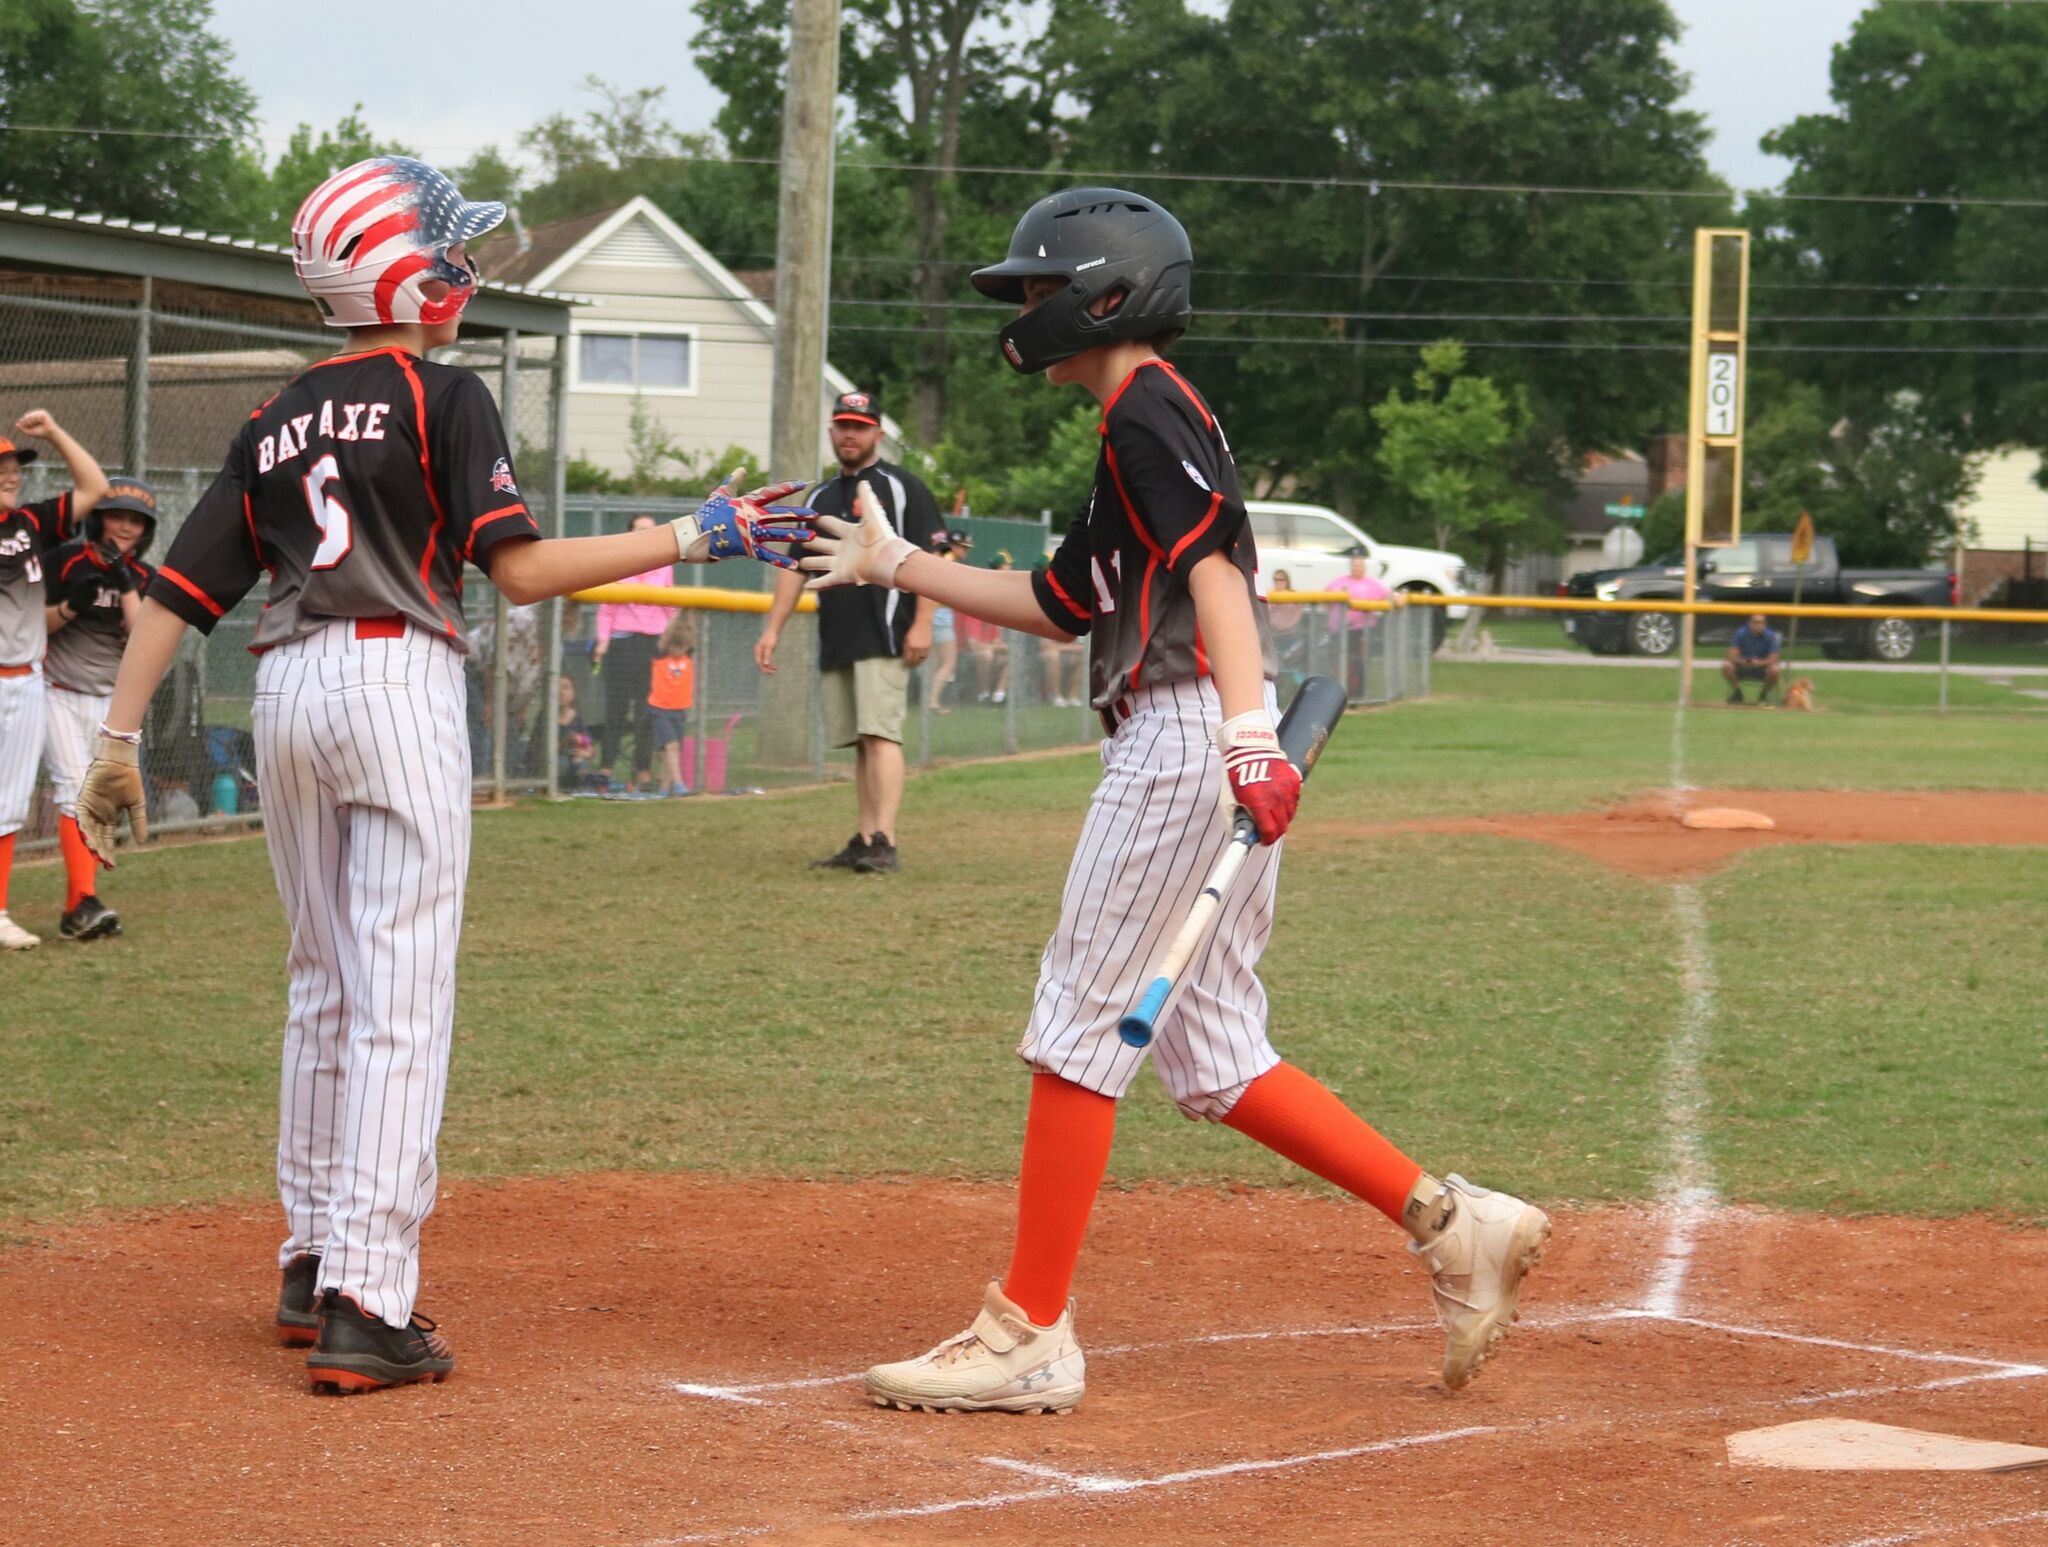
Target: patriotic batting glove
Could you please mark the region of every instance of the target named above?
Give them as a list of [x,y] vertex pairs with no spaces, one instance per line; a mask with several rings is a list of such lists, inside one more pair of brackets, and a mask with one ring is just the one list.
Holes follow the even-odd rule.
[[696,512],[671,522],[682,562],[707,563],[748,556],[787,570],[796,568],[796,559],[762,545],[806,542],[812,537],[814,514],[806,507],[782,506],[772,503],[805,487],[801,482],[775,483],[737,496],[730,493],[739,470],[715,491]]
[[1301,785],[1300,773],[1281,751],[1270,714],[1261,709],[1237,716],[1220,725],[1216,740],[1223,759],[1225,779],[1223,805],[1242,809],[1252,818],[1260,843],[1274,844],[1285,834],[1297,810]]
[[818,535],[810,542],[811,552],[798,566],[809,574],[806,589],[814,591],[840,586],[862,584],[893,587],[898,567],[918,550],[915,544],[895,533],[871,488],[862,482],[855,496],[856,521],[848,521],[825,513],[814,517]]

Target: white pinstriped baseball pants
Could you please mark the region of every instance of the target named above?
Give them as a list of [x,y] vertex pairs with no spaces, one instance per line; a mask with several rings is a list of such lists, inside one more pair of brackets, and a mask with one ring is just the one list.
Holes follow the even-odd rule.
[[1111,1098],[1125,1094],[1150,1051],[1170,1095],[1188,1117],[1221,1121],[1249,1083],[1281,1061],[1266,1036],[1267,998],[1255,970],[1271,933],[1280,847],[1256,847],[1224,901],[1217,920],[1161,1012],[1150,1049],[1130,1049],[1117,1036],[1118,1021],[1135,1006],[1227,842],[1229,829],[1217,805],[1224,776],[1214,738],[1222,713],[1213,683],[1207,678],[1141,690],[1129,700],[1132,712],[1103,744],[1104,776],[1093,797],[1063,892],[1060,921],[1044,953],[1029,1025],[1017,1052],[1029,1065]]
[[319,1288],[345,1291],[388,1325],[406,1324],[418,1293],[418,1238],[436,1194],[435,1146],[443,1107],[454,1013],[456,962],[471,838],[471,776],[462,656],[451,644],[408,625],[401,638],[360,640],[348,623],[336,623],[305,639],[269,649],[259,663],[253,717],[259,784],[273,868],[290,926],[289,996],[281,1078],[278,1183],[288,1226],[279,1264],[308,1249],[323,1252]]
[[100,696],[51,685],[47,686],[44,760],[53,788],[54,801],[63,815],[75,817],[77,799],[99,729],[113,700],[111,692]]
[[27,823],[37,770],[43,754],[45,737],[46,689],[39,666],[26,674],[0,678],[0,838],[13,834]]

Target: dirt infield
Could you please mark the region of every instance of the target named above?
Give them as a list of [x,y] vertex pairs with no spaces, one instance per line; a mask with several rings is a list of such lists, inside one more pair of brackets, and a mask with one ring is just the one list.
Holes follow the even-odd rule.
[[2015,1441],[2048,1442],[2048,1336],[2038,1305],[2009,1287],[2048,1280],[2048,1234],[1981,1221],[1839,1221],[1722,1210],[1703,1224],[1675,1313],[1644,1313],[1665,1230],[1654,1211],[1566,1211],[1515,1342],[1466,1394],[1438,1386],[1422,1275],[1391,1229],[1357,1205],[1292,1192],[1141,1189],[1104,1195],[1079,1287],[1091,1394],[1070,1418],[936,1417],[867,1407],[847,1376],[958,1330],[1008,1246],[1009,1189],[946,1183],[845,1184],[609,1176],[450,1187],[428,1238],[425,1308],[442,1318],[462,1362],[450,1383],[347,1399],[306,1395],[300,1357],[273,1342],[275,1206],[150,1213],[67,1227],[0,1253],[0,1426],[8,1452],[0,1540],[24,1542],[793,1543],[1520,1543],[2037,1543],[2048,1539],[2043,1473],[1839,1475],[1730,1468],[1728,1433],[1798,1418],[1844,1416]]
[[[1700,790],[1683,797],[1659,793],[1600,811],[1407,822],[1369,827],[1343,823],[1317,824],[1319,829],[1357,836],[1389,832],[1480,833],[1524,839],[1565,848],[1625,872],[1652,879],[1685,879],[1711,873],[1750,849],[1787,844],[2048,845],[2048,799],[2036,793],[1984,792],[1882,792],[1747,790]],[[1762,813],[1776,823],[1772,830],[1707,830],[1684,828],[1679,819],[1685,808],[1729,807]]]

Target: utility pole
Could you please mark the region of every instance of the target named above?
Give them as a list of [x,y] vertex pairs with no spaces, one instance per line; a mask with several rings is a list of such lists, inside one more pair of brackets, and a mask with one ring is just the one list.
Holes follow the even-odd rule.
[[840,0],[795,0],[792,13],[780,166],[780,195],[775,300],[776,318],[770,476],[811,478],[818,470],[821,456],[822,390],[829,289],[837,79],[839,58]]

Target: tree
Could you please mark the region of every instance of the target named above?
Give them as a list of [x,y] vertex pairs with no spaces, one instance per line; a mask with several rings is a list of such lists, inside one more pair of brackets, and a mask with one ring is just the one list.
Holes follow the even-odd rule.
[[[1664,0],[1233,0],[1221,18],[1192,12],[1181,0],[1060,0],[1050,37],[1073,45],[1064,90],[1084,109],[1067,121],[1069,165],[1133,169],[1136,191],[1160,197],[1189,227],[1196,251],[1196,328],[1176,350],[1228,425],[1248,481],[1296,480],[1302,490],[1359,513],[1382,491],[1372,406],[1413,368],[1420,343],[1450,334],[1468,342],[1498,383],[1527,390],[1528,430],[1512,454],[1521,475],[1553,485],[1583,450],[1632,446],[1683,412],[1683,369],[1649,370],[1646,357],[1596,347],[1684,337],[1677,323],[1659,329],[1640,320],[1682,313],[1691,228],[1726,214],[1727,200],[1704,164],[1702,121],[1680,105],[1687,82],[1670,55],[1677,26]],[[1392,186],[1396,182],[1692,190],[1664,200]],[[1152,181],[1142,172],[1199,170],[1226,181]]]
[[1529,413],[1523,388],[1504,393],[1486,377],[1465,374],[1465,353],[1457,343],[1446,342],[1426,347],[1413,378],[1413,398],[1396,388],[1370,412],[1381,433],[1375,455],[1391,496],[1405,506],[1412,517],[1432,523],[1437,548],[1475,544],[1484,554],[1495,592],[1503,589],[1507,559],[1516,548],[1554,538],[1556,527],[1543,516],[1531,491],[1512,474],[1512,447],[1528,433]]
[[244,204],[243,229],[266,240],[289,246],[292,220],[307,195],[334,172],[375,155],[414,155],[404,145],[376,138],[362,119],[362,106],[359,102],[333,129],[316,132],[310,124],[297,125],[286,147]]
[[254,152],[255,100],[248,87],[230,71],[231,49],[209,30],[209,0],[103,0],[86,7],[69,0],[12,0],[0,10],[0,100],[10,127],[0,127],[0,197],[241,234],[246,201],[263,176]]
[[[1799,376],[1822,387],[1832,411],[1856,424],[1882,420],[1887,400],[1906,387],[1920,394],[1916,413],[1977,449],[2015,443],[2048,448],[2048,384],[2035,357],[2009,350],[2048,345],[2048,263],[2038,206],[1958,203],[1959,198],[2026,200],[2048,199],[2048,171],[2037,151],[2048,131],[2048,9],[2036,6],[1913,6],[1870,6],[1835,51],[1831,68],[1832,113],[1803,116],[1764,139],[1765,148],[1794,161],[1786,192],[1813,195],[1919,195],[1923,203],[1780,201],[1762,210],[1777,235],[1767,255],[1778,281],[1815,288],[1788,292],[1799,315],[1840,316],[1840,322],[1759,325],[1773,340],[1843,350],[1798,358]],[[1875,344],[1954,352],[1889,355],[1879,369],[1864,350]]]
[[[1016,0],[845,0],[840,89],[852,107],[853,127],[862,146],[902,168],[896,177],[908,198],[908,292],[917,310],[911,364],[914,434],[929,446],[944,436],[953,363],[948,303],[959,299],[959,276],[951,239],[963,197],[960,175],[964,149],[979,142],[1007,160],[1034,151],[1032,128],[1050,98],[1034,52],[1022,42],[1022,5]],[[717,122],[727,141],[745,155],[772,156],[779,152],[781,100],[774,84],[782,79],[788,0],[694,0],[702,25],[695,50],[701,69],[729,99]]]

